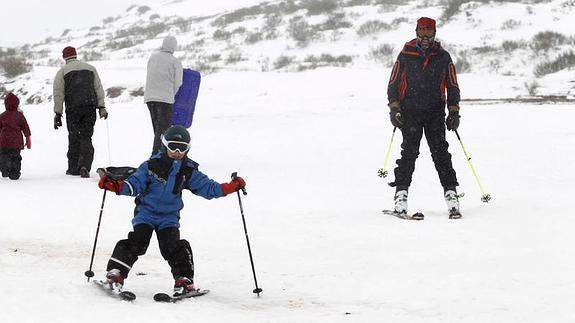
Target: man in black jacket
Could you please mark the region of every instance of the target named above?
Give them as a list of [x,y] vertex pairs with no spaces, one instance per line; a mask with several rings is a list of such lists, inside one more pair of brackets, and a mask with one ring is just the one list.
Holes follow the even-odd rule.
[[[395,181],[389,184],[396,187],[394,211],[405,217],[407,213],[407,196],[419,151],[420,142],[424,132],[443,188],[450,218],[461,218],[456,188],[458,184],[445,137],[445,129],[456,131],[459,125],[459,107],[460,93],[457,81],[455,67],[450,56],[435,39],[436,29],[435,20],[423,16],[417,22],[416,32],[417,38],[406,43],[393,67],[388,86],[388,96],[391,124],[401,129],[403,138],[401,156],[394,171]],[[449,113],[445,119],[445,109],[446,103]]]
[[77,60],[77,55],[74,47],[66,47],[63,51],[63,59],[67,62],[57,73],[53,84],[54,118],[54,129],[58,129],[62,124],[63,107],[65,103],[66,121],[69,134],[68,139],[69,143],[67,156],[68,160],[68,168],[65,174],[72,175],[79,175],[85,178],[90,176],[89,172],[93,161],[94,149],[92,142],[97,109],[100,117],[106,119],[108,114],[104,104],[104,91],[96,69],[91,65]]

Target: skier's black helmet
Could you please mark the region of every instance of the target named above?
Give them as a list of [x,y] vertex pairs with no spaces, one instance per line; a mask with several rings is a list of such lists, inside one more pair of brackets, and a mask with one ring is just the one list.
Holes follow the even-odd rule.
[[164,132],[162,140],[163,145],[170,150],[174,151],[178,150],[181,152],[186,152],[189,148],[190,139],[190,135],[186,128],[182,126],[178,125],[174,125],[169,128]]

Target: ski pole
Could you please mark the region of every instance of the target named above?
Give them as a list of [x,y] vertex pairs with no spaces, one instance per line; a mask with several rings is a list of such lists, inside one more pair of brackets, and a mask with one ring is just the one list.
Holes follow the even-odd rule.
[[486,193],[485,192],[478,175],[472,163],[471,162],[471,158],[467,152],[459,134],[457,130],[455,130],[455,133],[459,141],[465,156],[474,176],[482,194],[481,201],[485,203],[490,202],[491,198],[490,194]]
[[108,164],[111,164],[111,157],[110,140],[110,136],[108,123],[107,119],[105,119],[106,125],[107,136],[107,140],[108,158]]
[[[243,223],[243,226],[247,243],[247,244],[250,260],[253,276],[256,288],[252,292],[256,294],[259,298],[259,295],[263,290],[260,288],[258,286],[255,269],[249,240],[245,218],[240,194],[238,189],[237,193],[239,204],[241,214]],[[233,172],[231,176],[234,180],[237,176],[237,172]],[[243,195],[247,195],[245,188],[241,188]]]
[[388,172],[386,169],[390,154],[391,148],[393,143],[394,137],[397,127],[394,127],[392,134],[391,139],[387,148],[387,149],[384,161],[383,166],[382,168],[378,170],[378,176],[382,178],[383,178],[387,177],[388,173]]
[[85,276],[88,277],[88,283],[90,280],[90,278],[94,276],[94,272],[92,270],[93,263],[99,232],[103,211],[106,195],[107,190],[104,190],[101,206],[98,222],[97,227],[91,258],[89,269],[85,272]]

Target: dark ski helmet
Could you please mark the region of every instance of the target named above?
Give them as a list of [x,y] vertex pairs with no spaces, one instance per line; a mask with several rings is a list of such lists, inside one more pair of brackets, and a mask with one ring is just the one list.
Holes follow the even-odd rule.
[[190,135],[186,128],[182,126],[178,125],[174,125],[167,129],[164,133],[162,137],[162,143],[168,150],[173,151],[179,150],[181,152],[188,152],[190,145]]

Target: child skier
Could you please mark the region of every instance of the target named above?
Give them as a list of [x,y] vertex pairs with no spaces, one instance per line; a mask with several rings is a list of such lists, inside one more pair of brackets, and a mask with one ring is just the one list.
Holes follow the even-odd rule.
[[128,234],[128,238],[118,242],[108,263],[105,284],[115,291],[122,291],[123,283],[133,265],[139,257],[145,254],[153,232],[155,230],[163,258],[168,261],[175,281],[174,288],[174,296],[180,296],[195,289],[193,284],[194,268],[191,246],[188,241],[180,238],[179,223],[180,211],[184,206],[182,199],[182,190],[187,189],[196,195],[209,199],[222,197],[245,187],[245,181],[240,177],[236,177],[229,183],[221,184],[210,179],[198,169],[198,164],[186,156],[190,146],[190,135],[183,126],[172,126],[163,133],[161,150],[147,161],[141,164],[135,172],[124,180],[113,180],[103,175],[98,184],[100,188],[115,192],[119,195],[136,196],[136,205],[132,222],[133,231]]
[[[21,175],[21,150],[25,147],[31,150],[31,133],[27,121],[22,112],[18,110],[19,100],[17,96],[12,93],[8,93],[5,98],[4,103],[6,111],[0,114],[0,170],[3,177],[7,177],[13,180],[19,179]],[[25,142],[23,141],[22,134],[25,136]]]

